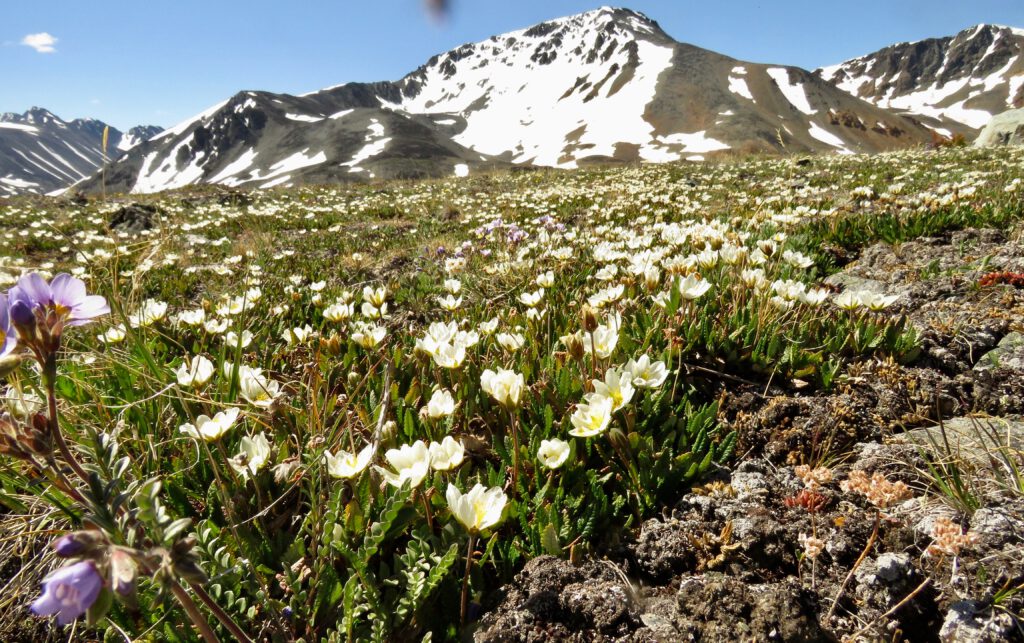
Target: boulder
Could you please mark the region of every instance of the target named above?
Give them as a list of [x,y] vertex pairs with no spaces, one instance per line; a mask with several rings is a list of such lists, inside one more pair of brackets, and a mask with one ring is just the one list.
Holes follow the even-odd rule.
[[1019,108],[1001,113],[993,117],[980,133],[973,144],[978,147],[991,146],[1020,145],[1024,144],[1024,108]]

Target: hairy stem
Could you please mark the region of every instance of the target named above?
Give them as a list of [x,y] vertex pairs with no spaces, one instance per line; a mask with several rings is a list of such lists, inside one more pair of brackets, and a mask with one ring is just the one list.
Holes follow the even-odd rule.
[[189,586],[202,602],[213,614],[222,625],[229,630],[234,638],[241,643],[252,643],[252,640],[228,614],[214,601],[200,584],[191,582],[190,581]]
[[172,592],[185,611],[189,618],[199,631],[200,634],[206,643],[220,643],[218,638],[205,619],[194,602],[183,587],[176,581],[170,581],[170,587]]

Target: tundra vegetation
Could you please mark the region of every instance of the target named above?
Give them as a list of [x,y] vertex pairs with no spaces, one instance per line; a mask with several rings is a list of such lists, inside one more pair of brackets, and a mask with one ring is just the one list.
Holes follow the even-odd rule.
[[[4,640],[29,639],[62,628],[111,640],[449,640],[479,625],[527,563],[545,556],[584,566],[622,551],[651,519],[669,515],[682,496],[735,493],[719,479],[764,449],[724,407],[742,391],[768,405],[773,393],[828,396],[882,365],[911,367],[925,359],[924,327],[911,323],[896,294],[824,281],[875,243],[893,247],[966,229],[995,229],[1018,235],[1024,206],[1024,155],[1018,150],[949,149],[858,156],[495,174],[436,181],[240,192],[206,188],[140,197],[21,199],[0,202],[0,283],[7,294],[0,308],[4,381],[0,467]],[[875,624],[849,598],[862,567],[889,550],[890,509],[911,498],[945,503],[953,512],[920,541],[898,547],[929,560],[922,575],[875,620],[883,624],[920,594],[948,603],[970,596],[1011,614],[1022,578],[952,583],[959,555],[977,540],[964,520],[987,502],[972,469],[920,452],[920,485],[849,466],[851,444],[840,431],[792,447],[781,466],[801,486],[784,505],[809,526],[792,545],[792,575],[824,630],[838,636],[870,633]],[[727,525],[721,532],[690,535],[695,567],[723,568],[744,537]],[[829,502],[859,507],[861,521],[815,518]],[[971,285],[1013,295],[1017,274]],[[1002,472],[1019,473],[1017,453],[1003,452]],[[1021,492],[1020,478],[1003,476],[1001,489]]]

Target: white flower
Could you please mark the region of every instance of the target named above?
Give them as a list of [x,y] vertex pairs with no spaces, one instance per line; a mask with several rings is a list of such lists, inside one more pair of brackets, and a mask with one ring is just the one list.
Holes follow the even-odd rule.
[[253,335],[249,330],[243,330],[241,337],[233,331],[229,331],[225,336],[225,342],[230,349],[234,349],[237,347],[246,348],[252,343]]
[[553,271],[548,271],[540,274],[535,278],[535,283],[543,288],[549,288],[553,286],[554,282],[554,276]]
[[784,261],[794,267],[805,269],[813,265],[813,259],[799,252],[788,250],[784,251],[782,256]]
[[697,299],[710,290],[711,284],[705,280],[696,278],[692,275],[689,275],[685,278],[679,280],[678,285],[679,292],[684,299],[691,300]]
[[617,344],[618,338],[618,333],[617,328],[606,325],[601,325],[596,328],[592,335],[584,339],[584,346],[587,352],[595,354],[599,359],[607,359],[612,355]]
[[369,349],[374,347],[380,343],[384,338],[386,334],[386,329],[378,325],[371,325],[361,324],[354,329],[352,335],[352,339],[358,344],[364,348]]
[[165,317],[168,303],[151,299],[144,301],[138,312],[129,318],[132,327],[147,327],[161,320]]
[[461,291],[462,283],[457,279],[446,279],[443,283],[445,290],[449,293],[453,295],[457,295]]
[[495,336],[497,341],[502,347],[510,352],[514,352],[523,346],[525,342],[525,338],[521,335],[517,333],[499,333]]
[[541,288],[534,292],[525,292],[520,294],[519,297],[520,302],[529,307],[534,307],[540,302],[544,294],[544,290]]
[[462,297],[456,297],[451,294],[442,297],[438,297],[438,302],[443,310],[450,312],[457,310],[463,301]]
[[369,464],[374,454],[375,450],[372,444],[365,446],[358,454],[353,454],[343,450],[339,451],[336,455],[332,455],[330,451],[325,451],[324,456],[328,471],[332,477],[340,479],[348,479],[354,477],[363,471]]
[[386,451],[385,457],[392,467],[394,472],[375,465],[375,468],[390,485],[401,488],[406,481],[410,481],[410,486],[414,488],[419,486],[429,471],[430,463],[430,456],[427,445],[421,441],[417,441],[410,445],[404,445],[399,448]]
[[802,297],[801,300],[806,304],[813,307],[818,306],[824,302],[828,298],[829,292],[827,289],[819,288],[814,288],[806,291]]
[[369,286],[365,286],[362,292],[363,300],[371,304],[378,309],[383,307],[388,295],[387,289],[384,287],[372,288]]
[[502,406],[515,407],[519,405],[521,395],[525,387],[525,383],[523,375],[510,370],[499,368],[496,372],[488,369],[481,374],[481,388]]
[[449,416],[453,414],[455,409],[455,402],[451,392],[445,389],[441,389],[433,392],[433,393],[425,408],[428,416],[432,419],[436,419]]
[[555,437],[554,439],[548,440],[542,440],[537,453],[538,458],[544,466],[550,469],[556,469],[562,466],[566,461],[570,453],[570,444]]
[[655,388],[660,387],[668,376],[668,372],[663,361],[651,362],[649,356],[644,354],[637,361],[629,360],[623,368],[623,370],[631,373],[633,385],[642,388]]
[[176,318],[176,321],[181,324],[189,326],[200,326],[205,320],[205,311],[201,308],[184,311],[180,312]]
[[192,358],[190,362],[182,363],[176,371],[176,375],[178,384],[183,387],[190,387],[199,388],[206,384],[211,378],[215,370],[213,363],[204,356],[200,355]]
[[40,397],[30,391],[23,390],[13,387],[8,387],[5,393],[4,399],[9,412],[16,417],[27,419],[42,409],[44,405],[44,400]]
[[833,303],[838,307],[845,310],[854,310],[861,307],[862,305],[860,297],[860,293],[847,290],[833,297]]
[[478,325],[478,329],[482,334],[486,335],[490,335],[494,333],[498,326],[499,322],[499,318],[494,318],[488,321],[480,322]]
[[454,344],[445,344],[438,346],[433,355],[434,362],[442,368],[453,369],[460,367],[464,361],[466,356],[465,346],[459,342]]
[[290,329],[285,329],[282,334],[282,336],[288,346],[294,346],[299,344],[303,344],[314,334],[313,330],[309,324],[302,327],[297,327]]
[[254,475],[264,467],[270,455],[270,445],[264,432],[262,432],[254,436],[244,436],[240,442],[240,452],[228,461],[229,465],[244,479]]
[[270,407],[280,392],[280,382],[264,377],[261,373],[240,369],[239,374],[239,387],[241,395],[254,406],[265,408]]
[[594,308],[600,308],[610,303],[617,301],[624,294],[624,287],[621,283],[616,285],[600,290],[588,298],[588,303]]
[[97,336],[100,341],[106,344],[115,344],[124,340],[126,336],[126,329],[123,324],[119,324],[108,329],[103,333]]
[[189,436],[203,439],[208,442],[212,442],[218,439],[233,427],[239,415],[239,408],[233,407],[217,413],[211,418],[205,415],[200,415],[196,420],[195,424],[188,423],[182,424],[179,428],[180,432]]
[[613,400],[607,397],[595,395],[590,398],[587,403],[579,404],[570,418],[571,423],[575,428],[569,431],[570,435],[583,438],[596,436],[606,431],[610,423],[613,407]]
[[450,470],[458,466],[463,461],[465,449],[463,444],[455,439],[451,436],[447,436],[439,443],[431,442],[429,446],[430,462],[431,468],[438,471],[445,471]]
[[610,368],[606,371],[604,381],[591,380],[595,391],[587,396],[587,400],[597,397],[607,397],[613,401],[612,412],[616,411],[622,408],[631,401],[635,391],[631,379],[631,373],[626,373],[626,377],[617,368]]
[[507,497],[499,486],[486,489],[478,483],[468,492],[464,494],[453,484],[449,484],[446,494],[446,498],[453,515],[471,534],[475,534],[483,530],[497,525],[502,520],[502,513],[507,502]]
[[342,303],[339,302],[325,308],[323,312],[323,315],[326,320],[333,322],[339,322],[344,321],[352,317],[354,313],[354,305]]
[[228,326],[227,320],[210,319],[203,323],[203,328],[207,333],[217,335],[224,333]]

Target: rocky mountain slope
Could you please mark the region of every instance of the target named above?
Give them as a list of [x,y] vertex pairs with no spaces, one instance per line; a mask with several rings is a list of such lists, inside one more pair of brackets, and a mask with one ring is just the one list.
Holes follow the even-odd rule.
[[919,117],[943,134],[958,133],[974,134],[988,123],[992,116],[1012,108],[1024,106],[1024,29],[996,25],[982,24],[963,31],[953,36],[896,44],[867,55],[816,70],[815,74],[851,94],[881,107],[899,111]]
[[[22,114],[6,113],[0,114],[0,197],[24,193],[44,194],[63,188],[94,174],[103,163],[102,135],[106,124],[94,119],[80,119],[65,121],[45,109],[34,107]],[[142,141],[159,132],[161,128],[150,126],[140,126],[123,133],[114,128],[110,129],[107,150],[107,158],[114,158],[129,150]]]
[[[245,91],[134,149],[107,170],[108,186],[119,191],[151,192],[197,183],[268,187],[309,182],[341,182],[394,177],[462,174],[503,163],[570,168],[590,162],[653,162],[703,158],[713,154],[759,152],[870,152],[921,145],[931,134],[914,121],[876,107],[799,68],[748,63],[672,40],[653,20],[630,10],[603,8],[465,45],[436,57],[398,82],[351,83],[300,96]],[[100,185],[95,178],[83,186],[94,191]]]

